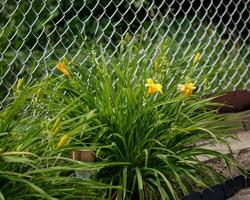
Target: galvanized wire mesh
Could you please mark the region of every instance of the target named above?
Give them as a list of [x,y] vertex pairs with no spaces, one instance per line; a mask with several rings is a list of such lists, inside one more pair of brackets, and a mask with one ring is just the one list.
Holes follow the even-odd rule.
[[144,39],[149,41],[148,47],[142,50],[141,59],[156,41],[160,43],[167,38],[173,39],[170,45],[175,50],[171,52],[171,63],[176,57],[180,57],[190,51],[195,52],[200,51],[203,56],[203,66],[212,66],[207,72],[201,69],[200,73],[210,73],[212,69],[216,67],[218,72],[211,81],[210,85],[217,84],[211,90],[221,89],[226,90],[239,88],[246,89],[250,86],[249,53],[250,0],[167,0],[163,1],[151,0],[95,0],[73,0],[69,1],[53,0],[0,0],[0,103],[0,107],[12,93],[13,88],[19,78],[24,77],[28,79],[38,78],[47,76],[52,73],[57,61],[65,57],[84,63],[86,59],[84,45],[87,36],[88,42],[102,47],[105,51],[110,51],[112,57],[118,51],[121,39],[129,32],[131,42],[143,33]]

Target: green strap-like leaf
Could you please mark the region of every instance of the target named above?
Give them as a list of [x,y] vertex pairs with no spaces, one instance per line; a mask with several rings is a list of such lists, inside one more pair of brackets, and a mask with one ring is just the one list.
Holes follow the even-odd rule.
[[0,192],[0,200],[5,200],[5,199],[1,191]]
[[135,168],[136,172],[137,180],[138,183],[139,197],[140,200],[144,200],[143,185],[143,181],[141,172],[139,168],[137,167]]
[[124,167],[123,172],[123,200],[127,199],[126,198],[127,184],[127,167]]

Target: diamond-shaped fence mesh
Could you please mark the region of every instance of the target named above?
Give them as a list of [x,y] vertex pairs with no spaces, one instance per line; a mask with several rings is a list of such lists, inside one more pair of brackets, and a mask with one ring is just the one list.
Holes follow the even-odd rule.
[[[84,42],[87,38],[88,42],[100,47],[109,52],[112,57],[118,51],[121,39],[129,32],[131,42],[141,35],[148,41],[148,46],[142,50],[142,58],[157,40],[159,44],[167,38],[171,39],[171,63],[176,57],[180,57],[188,52],[201,52],[203,57],[203,65],[211,66],[211,70],[216,67],[218,71],[209,85],[217,84],[210,90],[223,90],[246,89],[250,86],[250,59],[249,52],[250,0],[244,0],[134,0],[70,0],[66,1],[58,0],[0,0],[0,109],[8,96],[12,95],[14,86],[19,78],[23,77],[31,79],[43,78],[51,74],[57,62],[62,58],[75,59],[84,64],[86,58],[86,51],[84,47]],[[210,69],[205,72],[201,69],[200,73],[210,73]]]

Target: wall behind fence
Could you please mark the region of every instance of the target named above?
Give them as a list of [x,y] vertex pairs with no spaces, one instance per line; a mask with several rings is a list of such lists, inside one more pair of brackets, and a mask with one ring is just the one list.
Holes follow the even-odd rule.
[[[57,62],[66,56],[68,60],[74,59],[83,64],[87,56],[84,41],[102,48],[112,56],[116,56],[122,38],[128,32],[131,42],[140,36],[148,41],[148,45],[144,50],[145,54],[154,43],[161,43],[168,38],[171,39],[169,51],[170,63],[176,58],[191,53],[202,52],[202,65],[209,69],[218,68],[217,72],[210,82],[211,91],[239,89],[248,89],[250,85],[250,50],[249,46],[250,8],[250,0],[167,0],[163,1],[153,0],[81,0],[62,1],[56,0],[0,0],[0,109],[8,97],[12,95],[14,86],[19,78],[32,79],[44,78],[52,73]],[[210,70],[205,70],[201,68],[199,73],[210,73]]]

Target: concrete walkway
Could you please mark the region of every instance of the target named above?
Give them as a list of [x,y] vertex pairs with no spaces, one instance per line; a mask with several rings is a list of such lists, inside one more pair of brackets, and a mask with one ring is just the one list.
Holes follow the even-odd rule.
[[239,192],[234,196],[228,199],[229,200],[250,200],[250,189],[244,189]]
[[[249,148],[250,148],[250,131],[243,131],[236,134],[235,134],[238,138],[238,140],[233,139],[229,139],[228,141],[230,145],[231,149],[234,154],[236,154],[242,150]],[[216,145],[214,146],[208,146],[208,148],[213,149],[226,154],[231,153],[225,145]]]
[[[242,151],[246,149],[250,149],[250,131],[243,131],[236,134],[238,138],[238,140],[232,139],[228,139],[228,141],[230,145],[232,151],[234,155],[236,155],[240,153]],[[208,149],[215,150],[225,154],[227,154],[231,153],[227,146],[226,146],[222,144],[218,144],[216,145],[206,145],[205,147]],[[210,157],[200,156],[199,159],[203,161],[207,161],[211,159]],[[249,159],[250,161],[250,158]]]

